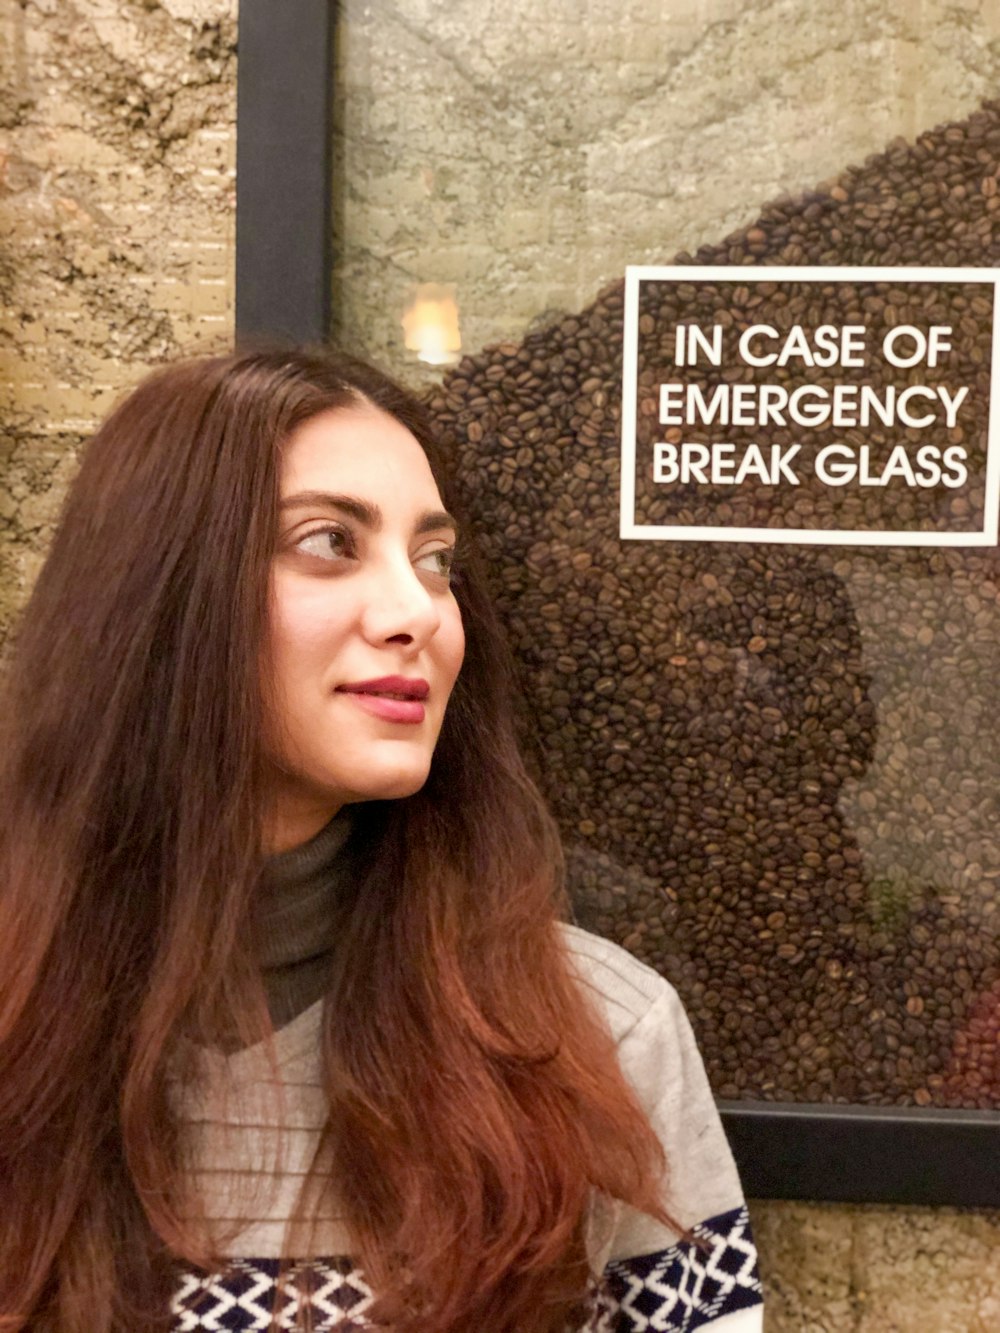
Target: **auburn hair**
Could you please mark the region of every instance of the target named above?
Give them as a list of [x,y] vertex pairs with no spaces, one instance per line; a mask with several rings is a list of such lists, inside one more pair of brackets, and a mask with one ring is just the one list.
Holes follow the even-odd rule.
[[[282,350],[200,359],[156,371],[119,405],[88,444],[0,686],[0,1329],[86,1333],[147,1333],[166,1328],[176,1262],[225,1263],[184,1202],[184,1147],[170,1092],[188,1050],[227,1031],[246,1045],[272,1036],[248,923],[263,861],[261,740],[268,719],[267,646],[269,570],[275,546],[282,442],[309,417],[367,399],[409,427],[426,452],[446,505],[456,507],[448,472],[420,403],[379,373],[345,355]],[[613,1041],[574,976],[557,922],[563,910],[557,833],[520,757],[511,715],[511,668],[482,575],[469,554],[456,585],[468,646],[425,786],[415,796],[366,808],[370,870],[342,911],[321,1036],[330,1115],[317,1158],[333,1171],[359,1261],[380,1296],[373,1318],[401,1333],[553,1333],[580,1307],[588,1282],[585,1223],[595,1193],[623,1201],[662,1219],[663,1151],[616,1063]]]

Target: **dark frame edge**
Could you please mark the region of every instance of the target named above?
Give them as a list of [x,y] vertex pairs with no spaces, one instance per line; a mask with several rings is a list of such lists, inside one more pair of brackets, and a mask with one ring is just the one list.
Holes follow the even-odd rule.
[[884,1107],[783,1103],[758,1103],[721,1100],[718,1105],[748,1198],[991,1208],[1000,1208],[1000,1112],[961,1109]]
[[238,21],[236,223],[236,340],[238,345],[275,341],[318,342],[325,340],[330,326],[332,237],[333,46],[337,0],[295,0],[291,4],[269,0],[240,0]]

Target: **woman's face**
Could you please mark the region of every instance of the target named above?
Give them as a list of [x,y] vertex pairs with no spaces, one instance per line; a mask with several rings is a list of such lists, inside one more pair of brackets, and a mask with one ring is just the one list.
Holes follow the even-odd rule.
[[283,450],[277,549],[272,563],[269,657],[277,715],[266,751],[270,792],[265,824],[265,849],[272,854],[300,844],[315,834],[344,803],[411,795],[424,784],[451,691],[463,660],[464,636],[459,609],[448,582],[456,533],[453,520],[446,514],[424,451],[404,425],[371,404],[361,402],[313,417],[292,434]]

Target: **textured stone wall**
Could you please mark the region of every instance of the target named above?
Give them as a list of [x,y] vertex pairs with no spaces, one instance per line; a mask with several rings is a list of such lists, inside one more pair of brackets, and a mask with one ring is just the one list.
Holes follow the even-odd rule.
[[27,593],[51,534],[51,524],[76,465],[77,447],[111,403],[153,363],[171,355],[224,344],[231,335],[234,211],[235,75],[236,0],[0,0],[0,405],[4,426],[0,452],[0,637]]
[[[397,324],[412,283],[457,282],[467,349],[522,332],[547,310],[580,307],[627,262],[660,261],[744,223],[783,188],[793,192],[939,120],[960,117],[1000,87],[1000,6],[994,0],[902,6],[887,0],[825,8],[801,1],[561,0],[542,9],[519,1],[496,10],[482,0],[409,0],[396,6],[345,0],[340,50],[338,286],[343,333],[405,368]],[[75,466],[77,448],[107,404],[158,358],[227,342],[232,326],[235,0],[0,0],[0,403],[0,633],[22,602],[50,538],[52,520]],[[1000,1327],[1000,1216],[957,1211],[760,1203],[753,1206],[769,1299],[768,1333],[991,1333]]]
[[1000,1221],[999,1216],[945,1209],[850,1208],[827,1205],[770,1202],[752,1205],[767,1296],[766,1333],[995,1333],[1000,1327],[1000,1279],[997,1274]]

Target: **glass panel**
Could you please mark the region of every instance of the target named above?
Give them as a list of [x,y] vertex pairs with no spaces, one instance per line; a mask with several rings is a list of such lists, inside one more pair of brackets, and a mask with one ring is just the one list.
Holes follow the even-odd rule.
[[[989,267],[998,263],[1000,108],[989,103],[988,45],[1000,36],[996,7],[850,4],[819,13],[812,5],[557,1],[545,7],[431,0],[399,10],[348,1],[340,8],[336,306],[341,337],[426,389],[455,444],[534,717],[542,781],[566,836],[571,885],[582,922],[620,941],[675,982],[688,1004],[717,1094],[755,1099],[994,1107],[1000,1104],[999,850],[995,834],[1000,767],[990,728],[1000,654],[1000,579],[995,548],[846,547],[619,539],[624,267],[628,264],[746,265],[729,286],[713,288],[706,322],[737,329],[763,311],[780,329],[793,322],[775,295],[754,284],[749,265]],[[992,303],[958,281],[933,292],[859,283],[798,310],[801,325],[947,322],[964,349],[939,382],[981,386],[972,416],[847,440],[884,463],[894,444],[965,448],[976,473],[968,493],[895,475],[885,487],[787,492],[775,524],[975,530],[981,517]],[[642,310],[646,340],[698,315],[707,290],[693,282],[689,293],[654,291]],[[640,357],[640,444],[665,439],[656,396],[670,348]],[[647,500],[662,517],[687,501],[653,486]],[[744,523],[742,492],[729,521]]]

